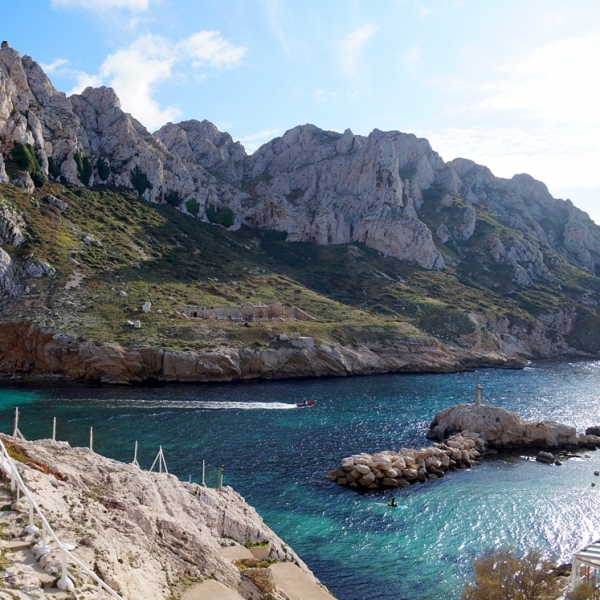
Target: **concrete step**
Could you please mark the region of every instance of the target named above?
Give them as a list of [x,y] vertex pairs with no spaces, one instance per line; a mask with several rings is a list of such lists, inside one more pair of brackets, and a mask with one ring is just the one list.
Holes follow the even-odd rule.
[[182,595],[181,600],[244,600],[242,596],[235,591],[214,580],[206,580],[189,589]]
[[0,541],[0,548],[4,548],[8,552],[16,552],[22,550],[29,549],[31,544],[27,541],[23,540],[15,540],[13,541]]
[[250,551],[250,550],[238,544],[232,546],[222,547],[219,551],[220,555],[229,562],[234,562],[238,560],[247,559],[253,559],[254,557]]
[[287,594],[290,600],[335,600],[333,596],[326,591],[311,578],[307,573],[291,562],[281,562],[273,564],[269,567],[273,573],[275,581],[278,587]]

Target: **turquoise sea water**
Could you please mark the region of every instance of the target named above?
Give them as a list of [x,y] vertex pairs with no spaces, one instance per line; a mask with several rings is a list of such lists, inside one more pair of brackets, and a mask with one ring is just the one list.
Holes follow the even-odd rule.
[[[0,385],[0,430],[11,432],[14,406],[21,409],[20,429],[27,438],[50,437],[53,417],[58,417],[58,437],[75,445],[87,445],[90,425],[94,427],[94,449],[117,460],[132,461],[134,441],[139,440],[139,462],[148,469],[161,443],[171,472],[186,480],[200,481],[202,458],[208,464],[207,483],[214,486],[215,465],[225,464],[225,481],[246,497],[275,531],[286,540],[340,600],[459,599],[464,581],[469,577],[472,558],[488,548],[510,544],[521,550],[537,546],[560,563],[570,560],[571,552],[600,537],[600,485],[592,489],[593,471],[600,469],[600,452],[584,452],[566,461],[562,467],[543,465],[518,454],[501,455],[467,471],[455,472],[440,480],[412,486],[396,493],[406,510],[394,510],[378,505],[382,495],[357,493],[328,482],[323,476],[348,454],[428,445],[425,435],[432,416],[446,406],[473,399],[475,384],[483,383],[483,401],[516,411],[528,419],[554,419],[583,429],[600,422],[600,361],[535,363],[523,371],[484,370],[454,375],[384,375],[360,378],[211,385],[171,385],[121,388],[79,385]],[[291,406],[304,398],[318,398],[317,406],[299,410]]]

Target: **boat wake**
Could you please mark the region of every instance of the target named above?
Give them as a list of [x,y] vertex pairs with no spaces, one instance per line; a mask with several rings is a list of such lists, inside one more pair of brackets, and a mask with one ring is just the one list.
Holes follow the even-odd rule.
[[120,399],[116,401],[111,400],[103,403],[105,408],[121,408],[123,407],[145,409],[166,409],[227,410],[285,410],[297,408],[297,404],[293,403],[271,402],[216,401],[188,400],[168,400],[152,399],[148,400],[134,399]]

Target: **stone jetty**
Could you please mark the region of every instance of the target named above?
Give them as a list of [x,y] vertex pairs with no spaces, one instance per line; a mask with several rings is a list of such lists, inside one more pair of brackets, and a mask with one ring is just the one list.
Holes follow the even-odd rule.
[[528,421],[503,408],[480,404],[479,396],[475,404],[461,404],[452,406],[437,413],[431,423],[427,438],[440,440],[419,450],[402,448],[398,451],[385,451],[372,454],[362,453],[343,458],[340,467],[330,472],[327,476],[331,481],[358,489],[389,489],[443,477],[448,471],[468,468],[479,463],[487,452],[508,449],[526,448],[563,449],[595,448],[600,446],[600,437],[587,432],[578,434],[574,427],[550,421]]
[[479,463],[487,448],[484,438],[475,433],[465,431],[451,436],[445,442],[435,443],[429,447],[418,449],[401,448],[399,452],[387,451],[374,454],[358,454],[343,459],[340,467],[330,472],[327,477],[341,485],[348,485],[353,488],[370,489],[396,488],[400,486],[407,486],[418,481],[424,482],[428,480],[443,477],[448,470],[456,470],[470,467]]

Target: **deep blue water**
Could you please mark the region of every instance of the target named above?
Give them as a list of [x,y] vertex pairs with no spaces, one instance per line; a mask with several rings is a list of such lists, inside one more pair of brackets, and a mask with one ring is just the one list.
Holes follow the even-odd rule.
[[[582,453],[559,467],[540,464],[518,455],[502,455],[470,470],[452,473],[441,480],[415,485],[396,494],[408,510],[390,510],[377,504],[381,496],[357,493],[328,482],[323,476],[349,454],[429,444],[424,435],[435,412],[454,403],[473,400],[476,383],[484,384],[483,401],[510,409],[529,419],[552,419],[577,426],[579,430],[600,422],[600,361],[537,363],[523,371],[482,370],[477,372],[447,375],[384,375],[358,378],[214,385],[173,385],[123,388],[77,385],[0,385],[0,430],[11,433],[14,406],[21,409],[20,431],[29,439],[51,436],[52,416],[58,419],[58,438],[76,445],[87,445],[90,425],[94,427],[94,449],[103,455],[131,462],[135,440],[139,440],[139,462],[149,468],[161,443],[171,472],[186,480],[200,481],[202,459],[207,463],[207,483],[212,486],[217,465],[225,464],[225,482],[244,495],[276,532],[287,541],[340,600],[458,599],[474,557],[489,548],[509,544],[522,551],[536,546],[559,562],[569,561],[571,552],[600,537],[600,487],[591,487],[595,470],[600,469],[600,452]],[[306,397],[319,399],[315,407],[299,410],[287,406]]]

